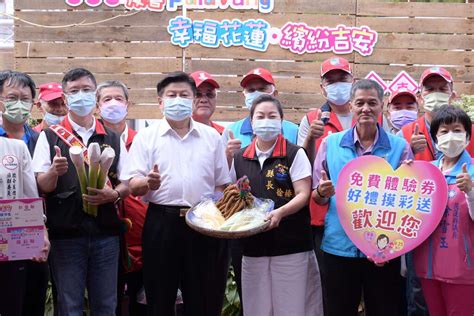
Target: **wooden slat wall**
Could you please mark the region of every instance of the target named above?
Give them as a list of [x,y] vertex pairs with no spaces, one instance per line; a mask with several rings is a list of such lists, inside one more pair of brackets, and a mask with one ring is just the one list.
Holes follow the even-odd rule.
[[[215,118],[219,120],[235,120],[248,114],[242,109],[243,99],[239,83],[243,75],[253,67],[265,67],[273,72],[281,98],[285,106],[285,116],[297,123],[308,109],[318,107],[323,101],[319,88],[319,64],[332,54],[313,54],[297,55],[275,46],[270,46],[267,52],[261,53],[241,48],[207,49],[194,44],[184,50],[170,44],[166,27],[169,20],[181,12],[141,12],[131,15],[128,11],[101,6],[92,10],[84,5],[74,8],[68,7],[63,0],[15,0],[15,16],[21,19],[43,25],[56,26],[96,22],[119,15],[123,16],[98,24],[73,26],[65,28],[48,28],[32,26],[17,20],[15,27],[14,69],[31,73],[38,84],[53,80],[60,81],[64,72],[76,66],[86,67],[97,74],[98,80],[117,79],[124,81],[129,87],[132,100],[135,104],[130,112],[131,118],[157,118],[161,116],[156,106],[156,83],[168,72],[184,69],[189,72],[201,69],[212,73],[221,85]],[[281,0],[276,2],[274,12],[265,15],[250,11],[242,12],[232,10],[207,12],[188,10],[187,15],[194,19],[264,18],[273,26],[280,27],[289,21],[300,21],[312,26],[326,26],[333,27],[339,24],[354,26],[366,25],[379,32],[379,40],[372,56],[363,57],[355,53],[343,56],[352,62],[356,77],[363,77],[372,69],[389,81],[401,70],[407,70],[416,80],[428,65],[443,65],[451,71],[456,81],[455,88],[458,93],[474,94],[474,32],[474,3],[458,4],[432,3],[383,3],[366,0],[317,1],[309,0]],[[0,54],[0,66],[5,57]]]

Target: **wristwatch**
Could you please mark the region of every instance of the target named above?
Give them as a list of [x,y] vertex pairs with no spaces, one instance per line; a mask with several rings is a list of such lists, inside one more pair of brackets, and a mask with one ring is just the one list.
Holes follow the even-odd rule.
[[114,204],[115,204],[119,203],[122,199],[120,191],[119,191],[115,189],[114,188],[115,193],[116,191],[118,196],[117,198],[114,202]]

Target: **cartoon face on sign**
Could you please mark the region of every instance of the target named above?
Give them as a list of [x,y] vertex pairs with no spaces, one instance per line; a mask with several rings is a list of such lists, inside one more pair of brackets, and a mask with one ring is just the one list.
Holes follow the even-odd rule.
[[348,163],[342,170],[338,178],[336,189],[336,205],[340,221],[347,235],[362,252],[378,263],[392,259],[412,250],[424,241],[435,229],[442,218],[448,197],[446,181],[440,170],[431,163],[420,161],[414,162],[410,165],[403,165],[395,171],[384,159],[374,156],[362,156]]

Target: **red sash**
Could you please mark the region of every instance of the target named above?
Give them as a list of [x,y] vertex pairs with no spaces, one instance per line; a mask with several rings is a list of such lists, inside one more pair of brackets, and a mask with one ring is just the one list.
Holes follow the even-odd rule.
[[[84,161],[89,167],[90,163],[88,153],[88,149],[74,134],[70,132],[64,127],[60,125],[53,125],[49,127],[64,143],[70,147],[74,146],[78,146],[82,148],[83,151]],[[113,187],[107,175],[106,183],[105,185],[111,188],[113,188]]]

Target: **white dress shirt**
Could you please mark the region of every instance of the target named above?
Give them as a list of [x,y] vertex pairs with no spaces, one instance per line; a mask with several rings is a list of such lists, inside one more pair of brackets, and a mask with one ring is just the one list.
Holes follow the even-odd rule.
[[31,167],[31,157],[26,145],[22,140],[10,139],[4,137],[0,137],[0,199],[37,198],[38,194],[36,182],[33,171]]
[[161,187],[155,191],[150,191],[143,197],[144,201],[162,205],[191,206],[200,201],[203,196],[214,193],[216,187],[230,183],[229,171],[227,165],[224,147],[220,135],[213,128],[197,122],[191,119],[189,132],[182,138],[171,128],[167,121],[163,119],[155,124],[139,131],[134,140],[129,152],[128,159],[120,177],[121,182],[128,184],[129,180],[134,177],[146,177],[156,163],[161,177]]
[[[44,131],[42,131],[38,138],[33,157],[32,166],[34,173],[40,173],[47,172],[51,166],[52,163],[50,155],[50,146]],[[87,129],[77,124],[69,117],[69,121],[73,129],[82,139],[82,143],[86,145],[93,134],[95,130],[96,126],[96,119],[94,119],[94,122],[91,128]],[[120,140],[120,154],[117,167],[117,173],[119,176],[127,157],[127,151],[124,142]]]

